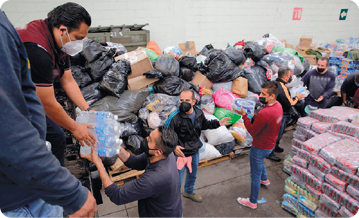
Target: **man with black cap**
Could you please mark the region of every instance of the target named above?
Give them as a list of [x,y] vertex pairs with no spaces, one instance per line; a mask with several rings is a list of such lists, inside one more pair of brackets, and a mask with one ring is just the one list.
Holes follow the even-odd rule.
[[224,118],[220,121],[216,120],[212,120],[208,121],[205,117],[203,112],[199,107],[195,105],[196,102],[194,94],[192,90],[183,90],[180,96],[180,107],[171,114],[166,121],[165,126],[171,128],[177,133],[179,145],[174,151],[177,157],[177,167],[179,174],[179,182],[181,187],[185,169],[186,169],[187,173],[183,196],[197,202],[202,202],[202,197],[197,194],[193,193],[199,161],[199,150],[202,146],[202,142],[200,140],[200,135],[202,130],[211,129],[215,129],[221,126],[230,124],[230,118]]

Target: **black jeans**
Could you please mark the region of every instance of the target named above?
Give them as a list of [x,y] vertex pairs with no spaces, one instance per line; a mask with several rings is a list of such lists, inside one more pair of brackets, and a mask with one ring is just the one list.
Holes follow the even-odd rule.
[[66,145],[66,139],[64,131],[61,128],[58,124],[54,123],[51,119],[46,116],[47,129],[46,140],[50,142],[51,144],[51,148],[52,152],[56,158],[60,161],[61,166],[64,166],[64,152]]
[[[283,113],[282,119],[281,126],[280,124],[280,129],[278,135],[278,137],[276,141],[276,146],[274,147],[278,147],[281,139],[283,135],[287,125],[286,126],[287,120],[289,117],[290,119],[290,115],[284,115]],[[274,154],[274,150],[276,149],[273,149],[271,153],[270,154],[270,155]]]

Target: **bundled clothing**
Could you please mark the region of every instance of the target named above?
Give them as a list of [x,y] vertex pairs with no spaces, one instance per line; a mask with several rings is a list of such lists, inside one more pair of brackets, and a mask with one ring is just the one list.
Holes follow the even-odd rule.
[[[328,70],[323,74],[318,73],[316,69],[315,69],[308,71],[304,77],[303,76],[302,80],[305,86],[307,86],[310,93],[305,99],[306,106],[307,105],[309,105],[320,108],[325,108],[327,102],[333,91],[335,84],[335,77],[334,73]],[[317,99],[321,96],[323,96],[323,100],[319,102],[316,102],[315,99]]]

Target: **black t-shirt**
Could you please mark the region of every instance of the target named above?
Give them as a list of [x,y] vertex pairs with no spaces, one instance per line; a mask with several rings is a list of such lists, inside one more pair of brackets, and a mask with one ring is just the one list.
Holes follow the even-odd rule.
[[54,82],[63,76],[64,72],[70,68],[70,60],[68,55],[65,62],[66,63],[59,63],[60,67],[60,75],[54,75],[53,65],[53,61],[51,55],[41,46],[35,43],[24,43],[28,56],[30,63],[31,74],[32,80],[36,86],[43,87],[48,87],[52,86]]
[[359,75],[359,70],[348,75],[346,79],[344,81],[341,87],[341,93],[346,93],[347,97],[353,97],[356,91],[359,87],[355,85],[354,78],[355,80],[355,76]]

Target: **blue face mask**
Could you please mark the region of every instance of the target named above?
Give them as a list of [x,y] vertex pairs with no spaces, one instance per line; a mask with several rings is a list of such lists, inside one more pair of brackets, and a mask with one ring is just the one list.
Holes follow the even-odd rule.
[[355,82],[355,85],[359,87],[359,84]]

